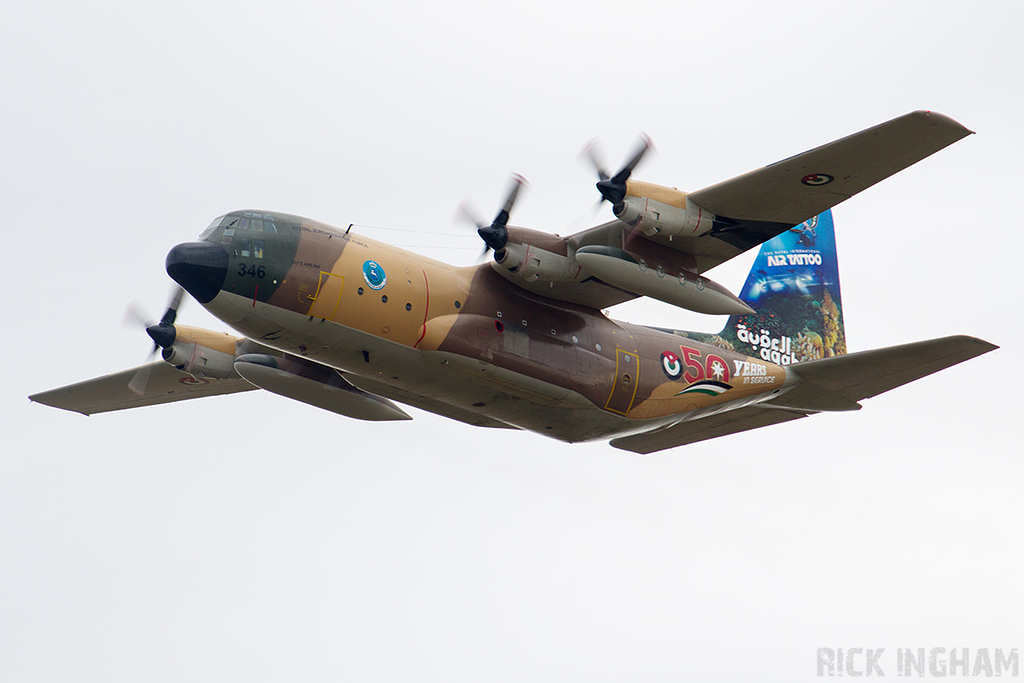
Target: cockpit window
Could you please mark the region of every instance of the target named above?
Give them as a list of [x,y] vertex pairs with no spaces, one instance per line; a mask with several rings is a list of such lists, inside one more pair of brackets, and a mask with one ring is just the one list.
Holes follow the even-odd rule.
[[217,219],[205,232],[204,236],[217,227],[225,228],[225,238],[233,235],[235,230],[278,234],[277,226],[274,218],[271,214],[255,212],[245,212],[241,214],[227,215]]
[[248,224],[243,228],[256,232],[278,233],[277,228],[272,215],[255,212],[246,212],[242,220]]
[[213,221],[203,232],[200,236],[200,241],[208,236],[220,225],[221,221],[226,217],[220,216]]

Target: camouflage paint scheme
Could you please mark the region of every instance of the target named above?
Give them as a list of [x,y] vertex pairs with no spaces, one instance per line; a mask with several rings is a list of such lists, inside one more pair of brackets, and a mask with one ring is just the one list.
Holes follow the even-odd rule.
[[[356,387],[403,402],[411,392],[508,425],[540,432],[565,441],[584,441],[651,427],[684,411],[738,401],[780,388],[787,378],[784,367],[650,328],[612,321],[598,310],[545,298],[511,285],[489,264],[458,269],[312,220],[277,213],[237,211],[227,215],[202,239],[222,245],[229,253],[228,273],[221,292],[206,308],[259,344],[340,369]],[[681,393],[695,382],[713,377],[728,384],[736,367],[758,368],[758,384],[743,383],[744,377],[724,394]],[[239,225],[246,213],[273,217],[278,234],[257,233],[237,228],[226,238],[226,225]],[[375,291],[365,279],[362,268],[371,260],[387,275],[384,284]],[[265,241],[262,259],[243,256],[242,241],[261,238]],[[663,370],[663,353],[681,358],[685,369],[673,379]]]
[[[847,354],[830,207],[972,133],[960,124],[935,112],[917,111],[694,193],[628,179],[642,152],[612,178],[602,171],[598,188],[618,219],[566,238],[505,224],[519,187],[515,185],[497,219],[478,233],[495,252],[494,263],[458,268],[309,219],[268,211],[236,211],[216,219],[196,242],[176,245],[167,256],[167,273],[217,317],[245,336],[240,338],[175,324],[176,302],[160,322],[147,328],[165,361],[32,395],[32,401],[87,414],[261,388],[347,416],[371,420],[409,419],[393,400],[478,426],[526,429],[568,442],[610,438],[614,447],[646,453],[834,410],[857,410],[860,401],[997,348],[982,340],[961,335]],[[737,312],[718,335],[651,328],[608,319],[601,309],[644,295],[696,310]],[[738,299],[703,273],[759,244],[762,250]]]

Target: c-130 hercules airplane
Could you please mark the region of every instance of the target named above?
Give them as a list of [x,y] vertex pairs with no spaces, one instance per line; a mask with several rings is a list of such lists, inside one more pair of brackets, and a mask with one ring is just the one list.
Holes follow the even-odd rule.
[[[477,227],[493,262],[458,268],[307,219],[269,211],[236,211],[215,219],[197,240],[172,247],[165,261],[168,275],[241,337],[176,324],[180,289],[161,320],[146,329],[163,359],[141,367],[30,396],[35,401],[85,415],[260,388],[358,420],[411,420],[398,402],[481,427],[525,429],[568,442],[608,439],[616,447],[643,454],[796,419],[820,412],[857,410],[866,399],[997,348],[981,339],[958,335],[847,355],[831,207],[972,133],[962,125],[936,112],[917,111],[692,194],[629,178],[650,145],[646,138],[621,171],[610,176],[592,154],[602,199],[611,202],[615,219],[566,238],[507,224],[523,180],[516,175],[504,206],[490,224]],[[718,335],[662,329],[610,320],[601,310],[644,295],[700,313],[731,315]],[[738,298],[703,273],[759,244],[760,252]]]

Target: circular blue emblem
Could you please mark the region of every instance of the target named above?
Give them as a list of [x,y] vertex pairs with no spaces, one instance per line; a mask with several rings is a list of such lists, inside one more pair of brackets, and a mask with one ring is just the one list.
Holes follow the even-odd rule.
[[368,260],[364,262],[362,269],[365,281],[370,288],[374,290],[381,290],[386,284],[386,274],[384,270],[379,264],[372,260]]

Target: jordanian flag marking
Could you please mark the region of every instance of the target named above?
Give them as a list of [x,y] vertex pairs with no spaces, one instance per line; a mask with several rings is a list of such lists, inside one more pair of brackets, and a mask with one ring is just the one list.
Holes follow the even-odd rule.
[[723,382],[712,380],[702,380],[694,383],[682,391],[677,393],[676,396],[687,394],[698,393],[704,394],[712,396],[717,396],[732,388],[730,384]]

